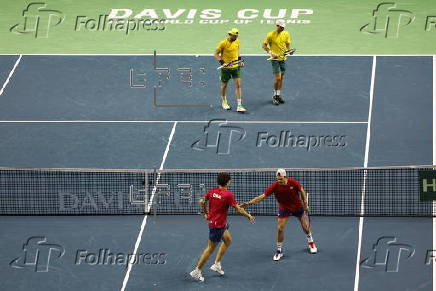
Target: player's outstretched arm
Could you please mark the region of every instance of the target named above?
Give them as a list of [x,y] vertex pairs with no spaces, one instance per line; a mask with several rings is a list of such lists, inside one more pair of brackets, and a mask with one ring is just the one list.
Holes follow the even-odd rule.
[[247,202],[245,202],[241,204],[239,205],[244,208],[252,204],[254,204],[260,202],[266,198],[267,197],[264,193],[260,195]]
[[248,218],[251,223],[254,223],[255,221],[255,217],[250,214],[250,213],[240,206],[239,205],[235,205],[234,207],[237,212],[244,216]]

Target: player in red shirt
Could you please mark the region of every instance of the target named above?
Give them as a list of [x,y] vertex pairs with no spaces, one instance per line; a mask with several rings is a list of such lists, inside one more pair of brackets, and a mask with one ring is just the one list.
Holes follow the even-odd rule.
[[[208,191],[200,201],[200,203],[204,218],[207,219],[209,227],[209,235],[208,246],[205,248],[200,257],[196,267],[190,274],[195,279],[201,281],[205,281],[200,271],[218,244],[222,241],[216,257],[215,262],[210,269],[217,272],[221,275],[224,275],[221,265],[221,259],[224,254],[231,243],[232,239],[227,222],[228,209],[230,205],[235,208],[237,212],[247,217],[251,223],[254,223],[255,219],[251,214],[238,205],[232,192],[228,190],[231,180],[229,173],[219,173],[217,179],[219,187],[213,188]],[[208,202],[209,207],[206,206]]]
[[300,222],[303,230],[307,235],[309,251],[313,254],[318,252],[312,237],[308,215],[309,208],[307,202],[307,196],[305,190],[297,180],[287,178],[285,169],[278,169],[276,173],[277,181],[270,185],[263,194],[260,195],[247,202],[241,204],[242,208],[261,201],[273,193],[279,205],[279,211],[277,223],[277,250],[273,258],[277,262],[283,255],[282,250],[284,238],[284,230],[287,221],[291,215],[296,216]]

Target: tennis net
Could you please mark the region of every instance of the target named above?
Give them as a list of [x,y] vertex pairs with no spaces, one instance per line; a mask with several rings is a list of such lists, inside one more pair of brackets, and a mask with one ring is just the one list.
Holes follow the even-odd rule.
[[[235,194],[236,200],[240,203],[247,201],[260,194],[275,180],[275,169],[193,170],[119,170],[97,169],[32,169],[0,168],[0,215],[111,215],[152,213],[159,214],[199,214],[198,199],[209,189],[216,186],[216,175],[224,171],[231,174],[232,180],[230,188]],[[409,167],[357,168],[319,169],[286,169],[289,177],[298,180],[309,194],[309,202],[312,215],[351,216],[436,216],[436,204],[431,201],[424,201],[421,196],[419,177],[421,173],[435,173],[436,166],[414,166]],[[277,206],[273,195],[263,201],[248,208],[253,215],[277,215]]]

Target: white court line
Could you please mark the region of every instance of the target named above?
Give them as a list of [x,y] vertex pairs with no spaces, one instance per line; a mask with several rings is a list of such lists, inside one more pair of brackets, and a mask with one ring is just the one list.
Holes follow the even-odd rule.
[[[372,57],[377,56],[400,57],[410,57],[433,56],[430,54],[369,54],[300,54],[296,54],[291,57],[296,57],[300,56],[305,57],[309,56],[320,57],[336,57],[334,56],[343,57]],[[51,54],[21,54],[28,56],[154,56],[154,53],[140,54],[101,54],[83,53],[59,54],[55,53]],[[156,52],[158,56],[214,56],[210,53],[184,53],[180,54],[162,53]],[[267,57],[266,53],[262,54],[242,54],[242,56],[262,56]],[[14,55],[18,55],[16,54],[0,54],[5,56]]]
[[[141,225],[140,231],[137,238],[134,249],[133,254],[133,261],[140,245],[141,241],[143,232],[144,231],[147,220],[148,215],[147,214],[149,211],[156,191],[156,187],[154,187],[150,200],[146,210],[147,210]],[[162,160],[159,170],[163,170],[164,165],[168,154],[171,143],[172,140],[174,135],[177,123],[178,122],[174,122],[174,124],[167,144]],[[132,260],[128,262],[128,268],[125,275],[121,289],[121,291],[124,291],[127,285],[132,267],[132,265],[133,267]],[[155,184],[157,184],[159,179],[159,175],[157,179],[157,180]]]
[[[436,165],[436,55],[434,55],[433,58],[433,165]],[[432,233],[433,233],[432,237],[433,243],[432,241],[433,250],[436,250],[436,217],[433,217],[433,221],[432,226],[433,226]],[[432,274],[434,275],[432,277],[433,281],[433,291],[436,291],[436,261],[434,257],[433,259],[433,267],[432,265],[433,270]],[[436,207],[436,201],[433,201],[433,215],[436,215],[435,211]]]
[[[371,80],[370,94],[367,132],[365,149],[364,164],[364,168],[368,167],[368,163],[370,140],[370,136],[372,113],[373,102],[374,90],[375,79],[376,65],[376,56],[373,57]],[[354,286],[354,291],[359,291],[360,266],[361,249],[362,239],[363,225],[364,217],[362,216],[359,218],[358,247],[356,263],[355,279]],[[361,215],[365,214],[364,203],[366,189],[367,177],[366,169],[364,172],[361,202]]]
[[22,55],[19,55],[19,56],[13,67],[8,76],[1,89],[0,90],[0,96],[2,95],[11,78],[15,71],[15,70],[20,62],[22,57]]
[[[135,120],[115,120],[113,121],[103,120],[47,120],[0,120],[0,123],[172,123],[176,122],[181,123],[207,123],[212,120],[199,120],[197,121],[193,120],[189,121],[173,120]],[[234,120],[216,119],[212,119],[219,121],[221,120],[230,123],[236,123],[259,124],[265,123],[290,124],[353,124],[367,124],[367,121],[242,121]]]

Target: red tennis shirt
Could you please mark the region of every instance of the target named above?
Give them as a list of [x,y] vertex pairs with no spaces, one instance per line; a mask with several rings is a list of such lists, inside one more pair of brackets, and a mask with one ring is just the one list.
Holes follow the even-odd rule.
[[270,185],[264,193],[267,196],[274,194],[276,199],[279,204],[279,210],[288,211],[295,211],[304,207],[301,199],[299,193],[302,189],[301,184],[296,180],[287,178],[289,179],[286,185],[282,185],[277,181]]
[[226,190],[222,189],[218,188],[213,188],[208,191],[204,196],[209,202],[209,214],[208,216],[209,226],[215,228],[221,228],[225,227],[227,223],[228,207],[237,205],[233,192]]

